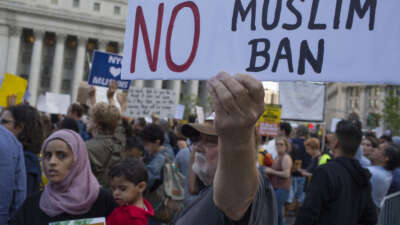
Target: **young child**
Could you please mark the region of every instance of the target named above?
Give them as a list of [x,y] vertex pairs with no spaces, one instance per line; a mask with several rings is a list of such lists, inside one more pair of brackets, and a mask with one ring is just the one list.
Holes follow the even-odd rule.
[[148,176],[146,168],[143,162],[137,159],[131,158],[129,159],[125,159],[112,166],[108,174],[110,178],[114,199],[119,205],[109,216],[106,221],[107,225],[148,225],[148,217],[154,215],[154,210],[148,201],[142,197],[146,188]]

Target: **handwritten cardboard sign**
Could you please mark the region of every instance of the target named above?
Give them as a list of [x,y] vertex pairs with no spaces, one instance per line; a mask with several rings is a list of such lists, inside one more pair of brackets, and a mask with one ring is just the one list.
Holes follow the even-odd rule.
[[283,81],[299,80],[320,81],[386,83],[400,83],[400,78],[397,74],[400,55],[400,43],[397,39],[400,35],[400,16],[399,12],[400,0],[349,0],[333,1],[311,0],[307,1],[259,0],[208,1],[196,0],[190,1],[174,0],[129,0],[129,6],[126,27],[122,79],[186,79],[205,80],[223,70],[232,73],[250,73],[260,80]]
[[160,118],[174,118],[175,116],[177,101],[177,93],[172,90],[161,89],[145,88],[135,88],[131,87],[129,91],[128,98],[127,109],[125,115],[131,117],[135,118],[142,117],[150,117],[154,113],[160,116]]

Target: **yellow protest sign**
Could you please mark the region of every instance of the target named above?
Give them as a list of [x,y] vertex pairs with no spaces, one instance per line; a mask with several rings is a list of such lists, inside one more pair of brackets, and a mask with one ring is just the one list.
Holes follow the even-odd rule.
[[260,118],[260,122],[269,123],[273,123],[278,124],[280,123],[281,115],[281,106],[279,105],[267,105],[265,106],[265,110],[264,112]]
[[17,104],[21,103],[28,85],[28,81],[18,76],[12,74],[6,73],[2,84],[0,88],[0,106],[2,107],[6,107],[8,106],[7,97],[12,95],[16,95],[17,98],[16,103]]
[[274,136],[278,135],[279,126],[281,115],[281,106],[279,105],[267,105],[266,104],[264,113],[261,116],[259,120],[257,125],[259,130],[259,134],[265,136]]

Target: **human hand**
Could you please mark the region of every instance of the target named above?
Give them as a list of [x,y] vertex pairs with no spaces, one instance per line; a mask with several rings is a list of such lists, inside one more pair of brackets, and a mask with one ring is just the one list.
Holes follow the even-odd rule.
[[90,102],[92,106],[96,104],[96,88],[94,86],[90,86],[88,94],[89,96]]
[[17,96],[15,94],[11,94],[13,95],[7,96],[7,105],[8,107],[17,105]]
[[112,80],[109,85],[109,87],[107,91],[107,98],[109,99],[113,99],[114,96],[116,91],[117,91],[118,87],[118,85],[117,81],[113,80]]
[[125,92],[119,93],[117,95],[117,99],[121,107],[121,111],[123,114],[126,110],[127,104],[128,95],[128,92],[124,91]]
[[216,114],[214,122],[215,127],[219,136],[223,136],[231,140],[239,140],[243,138],[243,134],[248,135],[253,133],[256,122],[264,111],[264,90],[261,82],[248,75],[241,74],[232,76],[224,72],[222,72],[208,81],[208,88],[211,98],[211,102]]
[[273,169],[269,167],[265,167],[264,170],[266,174],[271,174],[273,170]]

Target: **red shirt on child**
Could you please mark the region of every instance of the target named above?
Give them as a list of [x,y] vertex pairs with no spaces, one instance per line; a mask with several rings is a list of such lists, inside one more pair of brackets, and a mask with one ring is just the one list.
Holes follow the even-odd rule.
[[109,216],[106,221],[106,225],[147,225],[148,223],[148,217],[154,215],[154,211],[151,205],[147,200],[143,199],[144,204],[146,209],[143,209],[136,206],[130,205],[125,205],[117,207]]

